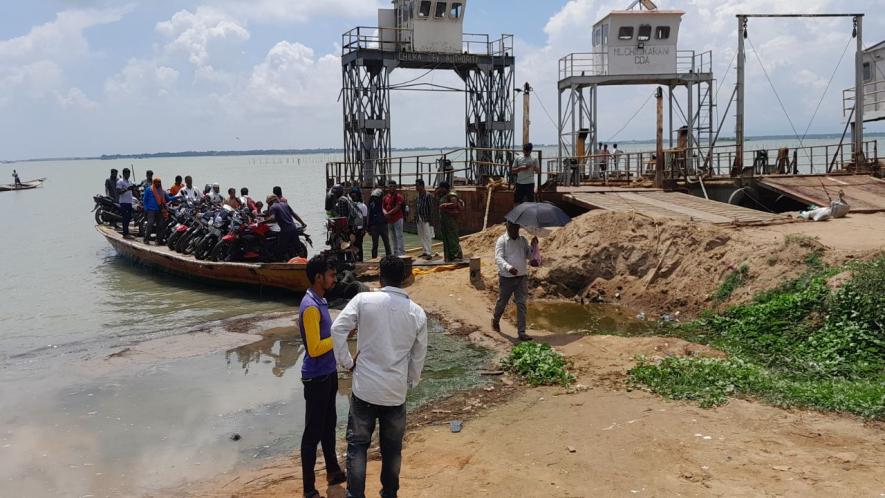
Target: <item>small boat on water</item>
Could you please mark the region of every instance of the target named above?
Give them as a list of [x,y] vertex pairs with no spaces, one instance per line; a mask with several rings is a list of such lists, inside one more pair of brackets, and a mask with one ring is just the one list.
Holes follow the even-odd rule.
[[8,184],[0,185],[0,192],[8,191],[23,190],[27,190],[37,188],[41,186],[46,179],[45,177],[41,178],[22,182],[20,185]]
[[180,254],[170,250],[164,246],[145,245],[139,240],[125,238],[110,226],[97,225],[96,228],[119,254],[139,264],[160,269],[167,272],[199,280],[229,284],[244,284],[252,286],[282,289],[297,292],[304,292],[309,286],[306,270],[306,264],[292,263],[251,263],[198,261],[193,257]]

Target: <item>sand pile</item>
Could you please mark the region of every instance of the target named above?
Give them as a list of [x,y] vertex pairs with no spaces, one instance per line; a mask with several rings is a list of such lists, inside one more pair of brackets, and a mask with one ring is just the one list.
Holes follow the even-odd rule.
[[[703,309],[748,300],[755,294],[798,276],[807,269],[807,260],[814,254],[824,256],[826,248],[812,238],[789,237],[777,242],[759,242],[732,228],[694,222],[670,220],[656,220],[636,214],[593,211],[576,218],[568,225],[542,241],[543,267],[532,270],[531,277],[536,296],[563,297],[587,301],[617,302],[652,315],[680,311],[682,316],[694,316]],[[493,257],[495,239],[505,230],[501,224],[463,242],[466,251],[487,258]],[[744,265],[748,268],[743,282],[722,304],[712,298],[727,276]],[[483,264],[488,287],[497,287],[494,264]]]

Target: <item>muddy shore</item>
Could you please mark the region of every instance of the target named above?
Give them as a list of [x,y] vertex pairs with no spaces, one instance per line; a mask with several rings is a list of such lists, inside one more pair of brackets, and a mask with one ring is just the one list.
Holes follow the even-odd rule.
[[[626,374],[640,354],[648,357],[722,355],[710,348],[668,337],[622,337],[533,329],[529,332],[564,353],[578,379],[573,389],[526,387],[507,374],[496,376],[490,386],[460,393],[412,413],[403,458],[400,496],[676,496],[880,496],[885,490],[885,429],[881,424],[846,415],[776,408],[753,400],[732,400],[717,409],[702,409],[691,403],[669,401],[627,385]],[[652,319],[679,311],[686,320],[702,311],[745,301],[795,275],[810,257],[834,263],[868,256],[885,248],[885,215],[855,215],[839,222],[734,228],[639,219],[626,215],[589,213],[544,243],[545,265],[532,274],[536,298],[574,302],[602,301],[622,307],[628,315],[642,311]],[[448,331],[502,355],[515,343],[515,327],[505,321],[501,335],[488,327],[496,284],[492,247],[501,226],[467,240],[465,251],[483,258],[483,280],[472,286],[466,269],[418,277],[408,290],[415,301],[446,322]],[[169,492],[181,496],[297,496],[302,490],[294,453],[256,469],[240,470]],[[725,300],[716,302],[712,296],[724,275],[742,265],[748,266],[749,282]],[[367,494],[378,493],[379,460],[369,461]],[[446,423],[451,419],[465,420],[463,432],[451,434]],[[340,487],[326,489],[325,496],[342,497],[345,491]]]

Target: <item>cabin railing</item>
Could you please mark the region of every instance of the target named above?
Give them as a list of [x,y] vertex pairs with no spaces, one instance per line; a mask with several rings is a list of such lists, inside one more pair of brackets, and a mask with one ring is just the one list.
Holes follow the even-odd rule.
[[[413,30],[404,28],[388,28],[364,26],[359,26],[343,33],[341,42],[342,56],[358,50],[382,50],[386,52],[409,52],[414,51],[412,42],[413,36]],[[498,57],[512,55],[514,51],[514,36],[506,33],[497,39],[491,39],[489,34],[463,33],[462,54]]]
[[[867,82],[863,86],[864,104],[863,108],[864,112],[864,119],[869,120],[872,118],[881,118],[885,117],[885,80]],[[843,89],[843,118],[848,119],[852,112],[855,106],[855,88]]]
[[[608,51],[571,53],[559,59],[559,79],[562,80],[570,77],[593,76],[610,76]],[[677,50],[675,72],[680,74],[689,73],[712,73],[712,51],[697,52],[693,50]]]

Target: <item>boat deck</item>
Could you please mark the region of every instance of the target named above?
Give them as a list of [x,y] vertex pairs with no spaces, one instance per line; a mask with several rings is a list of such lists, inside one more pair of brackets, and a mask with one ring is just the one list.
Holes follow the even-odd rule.
[[679,192],[665,192],[654,189],[635,190],[631,189],[609,189],[605,191],[576,192],[563,196],[566,201],[586,209],[602,209],[619,212],[636,212],[649,217],[699,221],[717,224],[753,224],[758,225],[789,222],[791,218],[785,215],[764,212],[702,198]]
[[830,199],[838,199],[839,190],[844,192],[844,197],[853,212],[874,212],[885,211],[885,180],[878,179],[868,175],[833,175],[829,176],[819,175],[805,175],[801,176],[770,176],[759,179],[759,184],[763,187],[803,203],[825,206],[830,205]]

